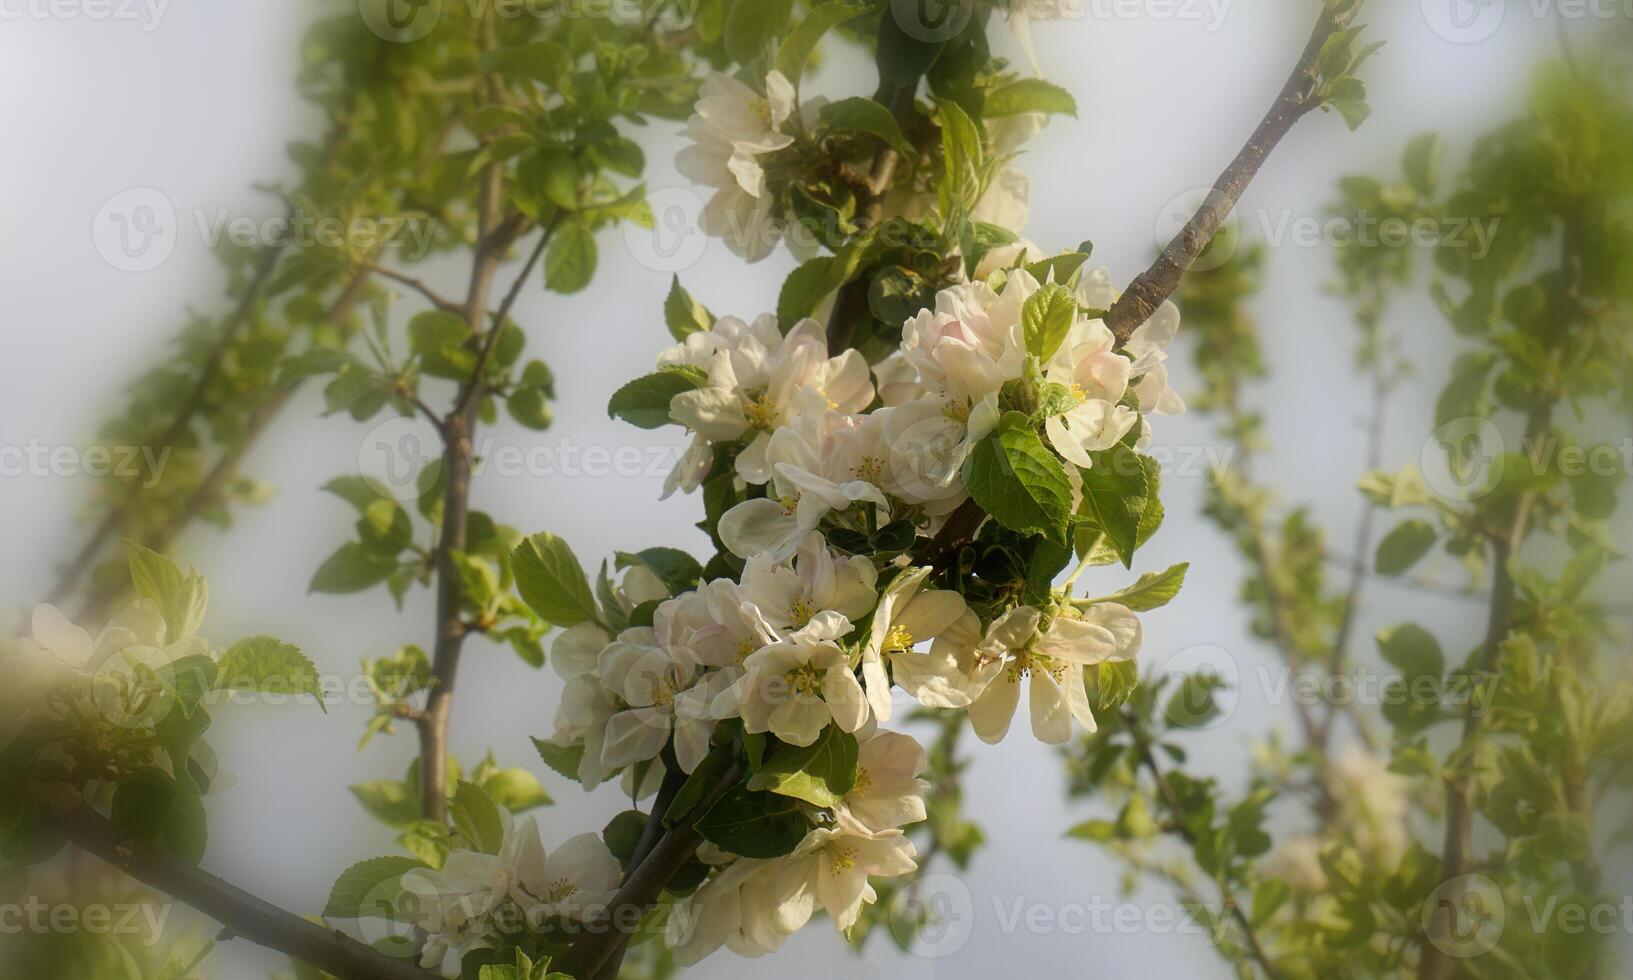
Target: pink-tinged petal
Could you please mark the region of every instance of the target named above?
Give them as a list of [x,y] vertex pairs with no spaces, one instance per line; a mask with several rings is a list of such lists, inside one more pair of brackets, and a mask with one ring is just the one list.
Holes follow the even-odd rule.
[[979,738],[990,744],[1001,742],[1009,730],[1019,699],[1020,690],[1018,680],[1007,670],[992,681],[981,695],[967,710],[974,730]]

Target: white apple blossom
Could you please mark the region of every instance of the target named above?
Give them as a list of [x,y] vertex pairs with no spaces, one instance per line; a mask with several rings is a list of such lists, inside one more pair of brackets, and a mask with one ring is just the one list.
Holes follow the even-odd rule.
[[[878,721],[888,721],[892,715],[891,682],[886,667],[897,668],[902,662],[920,659],[929,655],[914,652],[920,643],[935,639],[953,627],[965,614],[967,607],[959,593],[946,590],[927,590],[922,587],[933,569],[918,566],[899,574],[881,594],[862,655],[862,672],[870,706]],[[916,665],[909,664],[907,669],[910,674]]]
[[866,360],[855,349],[830,359],[823,325],[812,319],[796,323],[785,336],[780,330],[775,316],[765,315],[751,325],[731,317],[721,318],[710,331],[695,333],[660,357],[659,366],[684,365],[704,369],[708,381],[703,387],[677,395],[670,403],[671,417],[709,442],[750,441],[737,460],[739,472],[745,479],[763,483],[771,477],[765,457],[771,434],[787,421],[799,395],[806,394],[808,407],[859,413],[871,403],[874,393]]
[[763,552],[780,559],[788,557],[831,511],[843,511],[860,502],[888,505],[883,489],[887,465],[882,415],[854,415],[830,410],[800,413],[771,435],[764,459],[770,470],[771,496],[744,501],[722,516],[718,530],[729,551],[745,559]]
[[981,656],[976,675],[985,679],[984,689],[969,708],[972,725],[981,740],[995,744],[1007,734],[1019,700],[1022,681],[1030,678],[1029,693],[1031,724],[1035,737],[1048,744],[1062,744],[1070,739],[1073,719],[1091,733],[1098,729],[1083,684],[1082,667],[1130,659],[1137,653],[1142,640],[1140,621],[1125,606],[1102,602],[1081,613],[1063,611],[1040,633],[1041,612],[1025,605],[1008,611],[992,624],[976,652]]
[[831,721],[846,733],[858,730],[868,718],[868,704],[845,652],[834,642],[851,628],[840,614],[825,610],[785,640],[768,646],[748,658],[746,675],[738,682],[737,695],[746,732],[753,733],[769,732],[793,746],[811,745]]
[[830,550],[821,534],[814,532],[804,537],[792,562],[782,564],[766,553],[749,558],[742,576],[742,599],[768,626],[782,633],[801,629],[825,611],[844,621],[835,638],[848,632],[852,623],[872,609],[877,601],[876,585],[878,572],[865,556],[838,557]]
[[865,731],[860,736],[856,783],[834,808],[836,826],[851,833],[869,835],[898,829],[925,820],[927,815],[924,796],[931,785],[921,777],[928,764],[926,751],[915,738],[902,733],[878,729],[870,734]]
[[732,251],[752,262],[767,256],[782,234],[774,196],[768,189],[760,158],[792,145],[793,137],[781,131],[795,110],[795,89],[781,73],[774,71],[767,76],[763,95],[740,81],[722,73],[711,73],[703,82],[700,98],[683,134],[692,141],[677,154],[676,166],[690,180],[716,190],[701,215],[704,232],[723,238]]
[[602,682],[627,707],[607,720],[601,761],[611,771],[656,757],[667,743],[674,726],[677,694],[691,686],[699,670],[695,657],[687,648],[660,645],[654,628],[636,627],[626,630],[599,655],[599,674]]
[[[779,872],[785,888],[796,896],[811,895],[827,912],[840,932],[848,931],[858,920],[863,904],[874,902],[876,895],[868,881],[869,877],[895,877],[917,870],[915,846],[899,830],[875,834],[858,834],[839,828],[817,828],[783,863]],[[797,897],[787,901],[792,905],[801,900]]]

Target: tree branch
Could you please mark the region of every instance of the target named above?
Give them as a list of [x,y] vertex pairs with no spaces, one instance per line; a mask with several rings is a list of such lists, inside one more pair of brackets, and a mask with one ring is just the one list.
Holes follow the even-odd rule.
[[362,268],[413,289],[439,310],[459,314],[463,308],[457,303],[444,297],[433,289],[421,279],[378,265],[363,265]]
[[[1145,766],[1152,776],[1164,805],[1173,817],[1172,831],[1194,848],[1197,840],[1184,822],[1185,811],[1182,804],[1167,781],[1151,746],[1140,719],[1130,712],[1124,711],[1124,717],[1140,763]],[[1279,973],[1263,948],[1250,919],[1225,884],[1221,880],[1218,884],[1222,899],[1231,915],[1237,922],[1246,940],[1250,953],[1270,980],[1279,980]]]
[[[283,248],[268,248],[263,250],[251,279],[226,322],[220,336],[203,363],[198,376],[186,399],[153,448],[158,452],[171,448],[205,405],[209,388],[219,373],[227,352],[249,318],[261,289],[276,267]],[[59,605],[77,585],[107,545],[125,525],[126,513],[136,497],[134,490],[123,504],[110,504],[109,511],[64,570],[45,601]]]
[[[633,932],[645,912],[653,907],[665,887],[693,857],[705,838],[695,828],[695,822],[740,781],[742,773],[734,764],[682,820],[662,834],[640,863],[632,862],[632,869],[603,916],[586,923],[586,932],[559,961],[558,969],[579,978],[597,977]],[[664,809],[655,805],[648,822],[649,829],[654,818],[661,822]]]
[[59,827],[73,844],[147,885],[219,921],[230,935],[300,960],[342,980],[440,980],[437,975],[415,967],[411,962],[390,957],[337,931],[281,909],[221,879],[148,846],[125,839],[107,819],[84,807],[61,818]]
[[1269,111],[1236,157],[1221,174],[1201,207],[1146,271],[1140,274],[1114,304],[1103,321],[1112,331],[1120,348],[1176,290],[1183,276],[1204,250],[1272,151],[1301,118],[1320,104],[1311,100],[1319,56],[1325,43],[1342,25],[1329,6],[1325,5],[1300,59]]

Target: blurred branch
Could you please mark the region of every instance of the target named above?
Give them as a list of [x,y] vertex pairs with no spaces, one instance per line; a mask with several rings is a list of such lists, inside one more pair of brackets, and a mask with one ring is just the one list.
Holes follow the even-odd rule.
[[390,957],[333,929],[281,909],[225,881],[148,846],[126,839],[108,819],[83,807],[61,818],[59,827],[71,842],[139,881],[214,918],[224,926],[227,938],[241,937],[257,945],[291,956],[342,980],[439,980],[438,975],[416,968],[411,962]]
[[1147,270],[1139,275],[1116,301],[1103,322],[1113,331],[1119,349],[1179,287],[1181,279],[1209,244],[1223,222],[1274,149],[1300,119],[1321,104],[1312,97],[1320,55],[1325,44],[1352,14],[1336,14],[1332,2],[1326,2],[1299,60],[1277,98],[1243,148],[1219,177],[1203,204]]

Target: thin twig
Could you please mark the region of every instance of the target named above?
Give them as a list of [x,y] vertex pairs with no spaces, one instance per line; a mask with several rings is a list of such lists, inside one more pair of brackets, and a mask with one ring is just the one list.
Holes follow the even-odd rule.
[[[157,451],[171,450],[205,405],[210,387],[219,373],[227,352],[249,319],[260,291],[275,270],[282,246],[263,250],[251,279],[201,367],[200,372],[187,397],[153,447]],[[129,509],[134,506],[137,493],[133,490],[126,501],[109,504],[109,511],[62,573],[46,600],[53,604],[60,604],[76,586],[106,546],[124,527]]]
[[370,264],[366,264],[359,267],[409,287],[417,292],[439,310],[458,314],[462,312],[461,305],[443,296],[420,279],[386,267]]
[[[1140,762],[1150,773],[1157,787],[1160,797],[1174,819],[1171,830],[1193,847],[1196,843],[1196,838],[1184,821],[1185,813],[1183,805],[1166,779],[1160,764],[1151,748],[1149,739],[1139,718],[1130,712],[1125,711],[1124,718]],[[1243,933],[1251,953],[1269,980],[1278,980],[1279,974],[1260,942],[1251,920],[1222,880],[1219,884],[1222,899]]]
[[91,810],[82,808],[59,819],[58,827],[71,842],[148,886],[200,910],[223,925],[228,934],[297,959],[342,980],[440,980],[437,975],[417,968],[411,961],[392,958],[327,927],[277,907],[221,879],[144,844],[128,840],[108,820]]
[[1232,163],[1223,171],[1200,208],[1151,266],[1131,283],[1104,318],[1120,348],[1177,289],[1185,273],[1208,246],[1218,229],[1273,150],[1300,119],[1320,104],[1311,97],[1322,46],[1342,25],[1326,3],[1300,59],[1271,108]]

